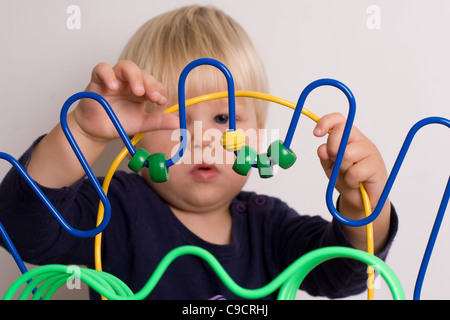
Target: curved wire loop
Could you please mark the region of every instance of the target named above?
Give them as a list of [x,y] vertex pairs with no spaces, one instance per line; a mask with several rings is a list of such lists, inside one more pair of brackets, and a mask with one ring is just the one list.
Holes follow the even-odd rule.
[[426,248],[420,267],[416,281],[413,296],[413,300],[420,300],[421,291],[427,269],[432,253],[439,231],[449,200],[450,196],[450,177],[449,177],[446,188],[444,192],[432,230]]
[[419,121],[411,128],[406,137],[389,176],[378,202],[371,215],[359,220],[353,220],[343,217],[339,214],[334,206],[332,199],[333,191],[336,181],[338,170],[333,169],[333,172],[336,171],[334,177],[332,173],[332,178],[328,184],[326,198],[328,208],[333,216],[343,223],[352,226],[362,226],[374,221],[380,213],[388,197],[405,157],[414,137],[419,130],[425,126],[432,124],[440,124],[450,128],[450,120],[442,117],[428,117]]
[[187,145],[187,132],[186,117],[185,84],[188,74],[195,68],[201,65],[208,65],[213,66],[220,70],[225,76],[227,84],[229,113],[229,122],[230,130],[236,130],[235,103],[235,89],[233,77],[228,68],[222,63],[214,59],[208,58],[203,58],[192,61],[185,67],[180,75],[178,83],[178,101],[179,107],[180,129],[180,145],[177,153],[171,158],[166,161],[166,166],[169,167],[176,163],[183,155]]
[[[32,189],[41,201],[51,213],[64,230],[75,236],[85,238],[94,236],[98,234],[104,230],[109,222],[111,214],[111,209],[109,201],[101,188],[100,188],[102,196],[102,202],[105,208],[105,213],[101,223],[96,227],[90,230],[79,230],[70,226],[46,196],[34,180],[30,176],[18,161],[10,155],[2,152],[0,152],[0,159],[3,159],[7,161],[18,171],[21,176]],[[96,183],[99,185],[98,180],[94,177]]]
[[333,199],[333,194],[344,155],[346,147],[351,131],[356,111],[356,101],[350,89],[342,83],[333,79],[321,79],[313,82],[304,89],[300,96],[284,142],[285,147],[289,148],[303,107],[307,97],[313,90],[321,86],[333,86],[341,90],[347,97],[349,104],[349,111],[333,169],[329,181],[326,192],[326,201],[328,209],[333,216],[340,222],[346,225],[356,227],[364,226],[374,221],[380,213],[387,199],[407,152],[416,133],[423,127],[430,124],[441,124],[450,127],[450,120],[442,117],[431,117],[420,120],[411,128],[406,138],[384,188],[376,207],[370,215],[358,220],[349,219],[341,215],[335,207]]
[[[327,247],[314,250],[297,259],[274,279],[263,287],[253,289],[243,288],[233,280],[215,257],[205,249],[194,246],[182,246],[172,250],[163,258],[141,290],[134,294],[122,281],[105,272],[84,268],[80,268],[76,275],[98,293],[110,300],[143,300],[151,293],[173,261],[183,255],[193,255],[203,260],[211,267],[218,277],[235,295],[248,299],[257,299],[265,297],[280,289],[277,299],[295,299],[296,293],[302,281],[310,271],[323,262],[337,258],[351,258],[375,266],[387,283],[395,300],[405,300],[404,292],[399,280],[391,268],[379,258],[366,252],[352,248],[342,247]],[[72,274],[68,272],[67,266],[61,265],[49,265],[36,268],[18,278],[5,294],[4,299],[11,299],[14,295],[27,281],[31,280],[18,299],[27,299],[31,289],[42,283],[43,289],[39,288],[33,299],[49,299],[52,293],[65,283]],[[45,289],[48,293],[43,296]]]

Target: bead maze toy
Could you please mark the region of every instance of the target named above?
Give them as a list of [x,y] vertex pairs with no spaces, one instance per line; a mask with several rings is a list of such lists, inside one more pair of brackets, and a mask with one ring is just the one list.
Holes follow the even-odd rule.
[[[401,283],[391,268],[383,261],[373,254],[372,222],[377,218],[388,197],[406,154],[416,133],[423,127],[432,124],[440,124],[450,128],[450,120],[442,117],[432,117],[421,120],[412,127],[407,135],[376,207],[372,211],[368,195],[362,183],[360,185],[361,194],[365,207],[366,217],[359,220],[351,220],[344,217],[337,211],[332,200],[336,182],[355,115],[356,103],[352,92],[341,82],[331,79],[320,79],[309,84],[302,92],[296,104],[286,100],[264,93],[245,91],[235,91],[233,77],[225,65],[216,60],[206,58],[193,61],[185,67],[179,78],[178,91],[178,104],[169,108],[164,112],[179,111],[180,131],[180,144],[178,152],[171,158],[161,153],[151,154],[143,149],[136,150],[134,146],[145,134],[138,134],[130,140],[109,103],[101,96],[92,92],[82,92],[72,95],[63,105],[60,116],[61,125],[65,135],[100,199],[96,227],[87,231],[77,230],[68,224],[17,160],[8,154],[0,152],[0,158],[10,163],[19,173],[40,199],[64,230],[78,237],[95,237],[95,269],[81,268],[78,277],[105,299],[114,300],[136,300],[145,299],[152,291],[172,261],[183,255],[193,255],[207,262],[227,287],[238,296],[249,299],[263,298],[279,289],[278,299],[295,299],[298,288],[309,272],[325,261],[337,258],[348,258],[358,260],[368,265],[368,279],[373,281],[375,271],[379,272],[390,288],[393,298],[397,300],[406,299]],[[308,96],[312,91],[321,86],[333,86],[344,93],[349,103],[349,110],[345,127],[339,147],[338,153],[326,191],[326,202],[331,215],[341,223],[350,226],[366,226],[367,236],[367,252],[347,247],[326,247],[314,250],[300,257],[268,284],[260,288],[252,289],[242,288],[232,279],[214,256],[204,249],[193,246],[182,246],[167,253],[155,270],[144,287],[138,292],[134,293],[120,279],[102,270],[101,255],[101,237],[111,217],[111,207],[107,197],[108,186],[118,166],[129,152],[131,158],[128,165],[131,170],[137,172],[144,167],[148,168],[152,181],[160,183],[168,180],[170,167],[182,158],[187,145],[186,107],[199,102],[228,97],[229,119],[229,128],[223,135],[221,142],[225,149],[236,154],[233,169],[237,174],[246,175],[252,168],[256,168],[261,178],[267,179],[273,176],[272,168],[275,164],[286,170],[295,163],[297,157],[290,147],[301,113],[316,122],[321,118],[303,107]],[[114,125],[125,147],[118,155],[110,167],[102,185],[98,181],[69,130],[66,119],[68,110],[73,103],[82,98],[94,99],[102,106]],[[271,143],[266,153],[259,154],[253,149],[245,145],[245,136],[236,128],[235,111],[235,97],[247,97],[266,100],[295,109],[284,141],[279,140]],[[48,299],[74,275],[67,272],[67,265],[45,265],[28,270],[2,224],[0,222],[0,235],[23,275],[14,282],[4,295],[5,300],[11,299],[25,285],[18,299],[44,299]],[[190,71],[200,65],[209,65],[217,68],[224,74],[229,90],[185,100],[185,80]],[[428,264],[450,196],[450,178],[449,178],[422,261],[417,279],[413,299],[418,300]],[[374,299],[373,286],[368,285],[368,300]]]

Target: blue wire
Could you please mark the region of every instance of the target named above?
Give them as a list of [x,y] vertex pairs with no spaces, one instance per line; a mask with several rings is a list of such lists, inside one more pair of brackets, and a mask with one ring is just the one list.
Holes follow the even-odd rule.
[[346,124],[339,149],[337,158],[341,152],[341,159],[336,159],[337,164],[339,160],[339,167],[350,134],[351,129],[354,119],[356,111],[356,102],[354,97],[352,93],[348,87],[342,83],[338,81],[333,79],[328,79],[326,78],[317,80],[309,84],[302,92],[299,98],[295,109],[283,144],[286,148],[290,147],[300,116],[305,103],[306,99],[311,92],[315,89],[322,86],[333,86],[341,90],[346,96],[349,102],[349,110]]
[[380,213],[387,199],[393,184],[412,141],[418,130],[427,125],[435,123],[444,125],[450,128],[450,120],[442,117],[431,117],[423,119],[416,123],[410,130],[406,138],[376,207],[369,216],[359,220],[348,219],[340,214],[335,207],[333,199],[333,194],[340,169],[356,112],[356,104],[355,99],[351,91],[345,85],[338,81],[331,79],[321,79],[313,82],[304,89],[299,98],[284,142],[284,147],[289,148],[293,138],[298,121],[306,99],[310,92],[318,87],[327,85],[336,87],[341,90],[347,97],[349,104],[349,110],[346,123],[339,147],[336,159],[329,181],[326,192],[326,201],[328,209],[334,218],[346,225],[355,227],[364,226],[374,221]]
[[345,218],[339,214],[334,206],[333,199],[333,193],[339,169],[336,165],[333,169],[332,177],[328,185],[327,190],[326,199],[328,208],[334,217],[335,217],[341,222],[350,226],[363,226],[372,222],[378,217],[387,199],[409,148],[416,133],[422,128],[427,125],[434,124],[441,124],[450,128],[450,120],[442,117],[429,117],[419,121],[410,129],[392,169],[382,193],[376,206],[371,215],[359,220],[353,220]]
[[422,287],[426,272],[429,262],[439,231],[450,197],[450,176],[445,190],[445,191],[434,223],[422,261],[417,278],[416,282],[413,296],[414,300],[420,300],[420,295]]
[[109,221],[110,217],[110,204],[108,199],[104,200],[103,204],[105,208],[105,216],[101,224],[95,228],[87,231],[78,230],[70,226],[42,191],[36,183],[30,176],[18,161],[10,155],[2,152],[0,152],[0,158],[5,160],[12,164],[12,165],[19,173],[26,182],[31,188],[41,201],[47,208],[58,222],[66,231],[75,236],[80,237],[89,237],[94,236],[99,233],[103,231],[106,227]]
[[[135,154],[135,149],[109,105],[105,99],[99,95],[91,92],[82,92],[72,95],[65,103],[61,111],[61,123],[63,130],[73,149],[99,195],[104,207],[104,217],[102,221],[96,228],[86,231],[82,231],[71,227],[49,200],[36,183],[17,160],[8,153],[0,152],[0,159],[4,159],[14,167],[62,227],[64,229],[72,235],[83,238],[95,236],[104,230],[108,224],[111,216],[111,206],[98,181],[92,172],[84,157],[74,139],[68,127],[66,119],[68,110],[73,103],[79,99],[84,98],[90,98],[96,100],[104,107],[131,154]],[[24,263],[2,223],[0,221],[0,234],[7,248],[13,257],[22,274],[28,271]]]
[[235,90],[234,81],[231,73],[227,67],[222,63],[214,59],[208,58],[202,58],[193,61],[184,68],[179,78],[178,87],[179,119],[180,117],[180,144],[178,152],[171,158],[166,161],[166,166],[169,167],[176,163],[183,155],[187,145],[187,132],[186,123],[185,84],[188,74],[195,68],[201,65],[208,65],[213,66],[220,70],[224,75],[227,81],[228,93],[229,117],[229,124],[230,130],[236,130],[235,100]]
[[[285,139],[284,146],[289,149],[303,107],[307,97],[311,91],[320,86],[327,85],[334,86],[343,91],[349,102],[349,113],[333,170],[328,185],[326,195],[326,200],[329,211],[337,220],[344,224],[351,226],[363,226],[375,220],[380,213],[386,201],[403,161],[415,135],[420,129],[429,124],[441,124],[450,128],[450,120],[445,118],[437,117],[432,117],[426,118],[416,123],[410,130],[406,138],[392,170],[378,203],[376,207],[370,216],[360,220],[354,220],[348,219],[339,214],[334,205],[333,198],[333,192],[335,188],[336,182],[354,119],[356,107],[356,103],[352,93],[344,84],[332,79],[322,79],[314,82],[305,88],[300,96]],[[429,262],[450,197],[450,178],[449,178],[435,221],[422,261],[416,282],[414,293],[414,299],[419,301],[421,290]]]
[[68,98],[64,104],[61,110],[60,119],[63,130],[70,143],[77,155],[81,155],[81,152],[75,151],[75,149],[79,151],[78,147],[72,136],[67,124],[67,114],[69,109],[73,103],[80,99],[87,98],[92,99],[98,102],[104,109],[108,115],[111,121],[115,127],[119,135],[129,152],[132,157],[136,151],[131,141],[128,137],[126,133],[114,112],[109,104],[106,99],[97,93],[85,91],[77,93]]
[[[23,274],[27,273],[28,271],[23,260],[14,245],[2,223],[0,221],[0,235],[2,238],[9,252],[10,252],[20,271]],[[34,294],[38,288],[34,288],[32,292]],[[31,282],[31,279],[26,282],[29,283]]]
[[[364,225],[370,222],[355,220],[351,220],[344,217],[335,209],[332,196],[342,162],[343,158],[354,120],[356,111],[356,101],[350,89],[345,85],[337,80],[324,78],[317,80],[309,84],[302,92],[299,98],[293,115],[283,144],[286,148],[290,147],[301,113],[308,95],[315,89],[322,86],[332,86],[341,90],[347,97],[349,104],[349,109],[347,119],[332,172],[327,189],[326,197],[327,205],[331,214],[339,221],[344,224],[353,226],[360,225]],[[374,219],[373,214],[370,217]]]
[[[2,223],[0,221],[0,235],[5,243],[6,247],[11,254],[19,269],[22,274],[24,274],[28,272],[24,262],[13,243]],[[19,172],[23,171],[23,169],[20,165],[20,163],[17,167],[18,162],[8,154],[0,152],[0,159],[4,159],[9,162],[15,167],[18,168]],[[38,288],[34,288],[32,292],[35,293]],[[31,280],[26,281],[29,283]]]
[[[8,234],[2,223],[0,221],[0,234],[7,248],[12,255],[17,265],[22,273],[26,273],[28,271],[23,261]],[[24,170],[21,166],[13,157],[8,154],[1,152],[0,153],[0,159],[4,159],[10,163],[22,174]]]
[[[29,175],[19,162],[9,154],[0,151],[0,159],[3,159],[10,163],[18,172],[39,198],[43,204],[47,207],[59,223],[65,230],[74,235],[80,237],[88,237],[102,232],[108,223],[109,219],[106,215],[101,224],[96,228],[90,231],[80,231],[71,227],[59,213],[53,205],[48,199],[39,187]],[[28,272],[24,262],[13,243],[2,223],[0,221],[0,235],[22,274]],[[36,288],[31,291],[35,294]]]
[[79,231],[67,225],[64,228],[74,235],[80,237],[90,237],[102,232],[109,222],[111,215],[111,207],[109,201],[104,192],[99,182],[95,176],[79,147],[72,135],[67,123],[67,114],[70,107],[77,100],[84,98],[89,98],[98,102],[105,110],[122,139],[130,154],[133,155],[136,151],[122,126],[113,111],[109,104],[101,95],[91,92],[79,92],[68,98],[61,109],[60,117],[60,121],[62,129],[68,141],[97,193],[104,207],[104,217],[101,223],[94,229],[87,231]]

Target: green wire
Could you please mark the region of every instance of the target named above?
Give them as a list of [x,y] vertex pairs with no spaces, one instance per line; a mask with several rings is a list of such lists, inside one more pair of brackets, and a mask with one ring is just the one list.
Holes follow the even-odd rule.
[[[60,275],[59,277],[55,277],[48,287],[49,287],[42,296],[43,301],[44,300],[49,300],[58,289],[62,286],[67,283],[68,279],[65,275]],[[38,300],[40,295],[36,294],[35,294],[32,299],[33,300]]]
[[393,271],[384,261],[377,257],[364,251],[345,247],[327,247],[312,251],[303,256],[291,265],[286,271],[290,268],[295,269],[290,277],[282,286],[279,293],[278,299],[287,300],[291,300],[295,299],[297,291],[305,277],[316,267],[323,262],[336,258],[348,258],[358,260],[372,266],[376,270],[380,273],[388,285],[395,300],[405,300],[405,295],[399,279]]
[[[60,287],[58,286],[57,288],[58,282],[62,282],[61,285],[65,283],[66,283],[67,279],[66,280],[66,275],[62,274],[55,274],[55,275],[43,282],[38,288],[34,294],[32,298],[32,300],[38,300],[48,292],[49,296],[51,291],[53,290],[47,291],[50,288],[54,289],[52,288],[56,287],[55,291],[54,292]],[[25,296],[28,297],[29,293]]]
[[[247,289],[240,286],[233,280],[213,255],[200,247],[192,246],[181,246],[170,251],[161,261],[143,288],[134,295],[131,290],[124,282],[109,273],[86,268],[81,268],[76,276],[101,295],[110,300],[141,300],[146,298],[153,290],[172,262],[179,257],[185,255],[194,255],[206,261],[225,285],[236,295],[248,299],[257,299],[265,297],[279,289],[278,300],[294,300],[298,290],[303,280],[315,267],[324,262],[336,258],[348,258],[358,260],[374,267],[381,275],[387,283],[395,300],[404,300],[405,296],[401,283],[393,271],[384,261],[373,255],[360,250],[344,247],[327,247],[314,250],[300,257],[268,284],[260,288],[254,289]],[[33,278],[20,295],[19,299],[26,299],[32,291],[40,282],[47,281],[37,290],[34,298],[39,299],[46,290],[43,299],[49,299],[54,292],[65,283],[73,274],[67,272],[67,265],[47,265],[38,267],[25,273],[13,283],[3,297],[4,300],[10,300],[21,287]]]

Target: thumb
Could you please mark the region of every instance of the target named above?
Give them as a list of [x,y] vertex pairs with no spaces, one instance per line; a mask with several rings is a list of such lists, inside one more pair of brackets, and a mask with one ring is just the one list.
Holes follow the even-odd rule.
[[144,132],[160,130],[172,130],[176,129],[180,127],[179,121],[179,117],[173,114],[167,113],[160,112],[156,113],[151,113],[147,115],[143,121],[141,132]]

